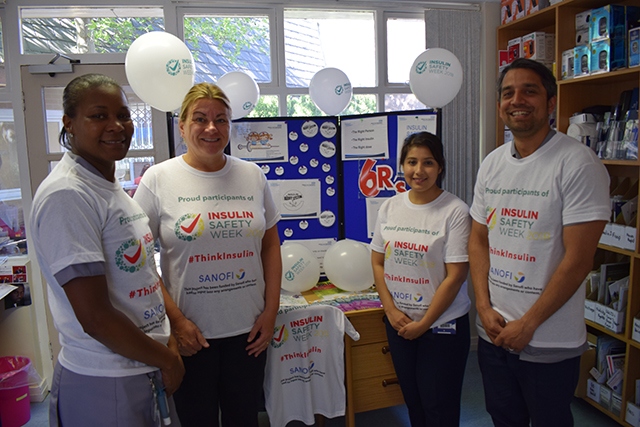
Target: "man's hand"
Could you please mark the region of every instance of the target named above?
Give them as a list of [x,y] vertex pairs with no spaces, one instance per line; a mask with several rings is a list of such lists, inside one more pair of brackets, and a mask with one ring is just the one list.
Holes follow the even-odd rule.
[[514,321],[508,322],[496,338],[493,340],[495,345],[502,347],[510,351],[520,352],[530,343],[536,329],[528,328],[526,324],[522,319],[519,319]]
[[483,327],[488,336],[493,343],[497,345],[495,341],[496,339],[502,331],[506,324],[505,319],[497,311],[490,307],[483,310],[478,310],[478,314],[480,318]]

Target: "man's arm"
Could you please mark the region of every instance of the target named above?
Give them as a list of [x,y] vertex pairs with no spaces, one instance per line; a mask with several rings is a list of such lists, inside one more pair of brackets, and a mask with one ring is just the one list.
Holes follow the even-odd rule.
[[595,252],[606,221],[592,221],[584,223],[568,225],[564,227],[562,237],[565,250],[565,254],[539,298],[522,318],[508,323],[498,337],[494,340],[495,344],[521,352],[531,340],[536,329],[567,302],[579,288],[586,276],[592,268]]
[[486,225],[473,220],[469,240],[469,249],[468,247],[470,272],[476,301],[476,308],[484,329],[491,340],[495,343],[495,340],[502,330],[505,324],[504,318],[496,311],[492,307],[489,293],[488,278],[490,266],[488,230]]

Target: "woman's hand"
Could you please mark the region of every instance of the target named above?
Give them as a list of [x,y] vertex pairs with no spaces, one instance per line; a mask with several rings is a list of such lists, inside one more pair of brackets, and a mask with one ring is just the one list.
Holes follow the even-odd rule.
[[197,326],[191,321],[183,316],[178,320],[171,322],[172,332],[176,339],[180,355],[185,356],[191,356],[195,354],[203,348],[208,348],[209,344]]
[[408,340],[413,340],[418,338],[424,334],[428,330],[419,322],[412,321],[403,327],[398,331],[398,335]]
[[413,321],[404,313],[398,309],[394,306],[385,309],[385,314],[392,327],[397,331],[399,331]]
[[246,348],[249,355],[258,356],[267,349],[272,339],[275,323],[275,316],[268,315],[265,311],[259,316],[250,332],[247,340],[250,344]]

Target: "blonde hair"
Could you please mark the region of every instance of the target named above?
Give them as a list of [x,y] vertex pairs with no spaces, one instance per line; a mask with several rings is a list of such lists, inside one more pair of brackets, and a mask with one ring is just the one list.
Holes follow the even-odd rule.
[[185,122],[187,118],[190,109],[194,103],[201,99],[209,99],[221,101],[229,111],[230,117],[232,111],[229,99],[222,89],[213,83],[203,82],[194,85],[185,96],[182,103],[179,118],[180,122]]

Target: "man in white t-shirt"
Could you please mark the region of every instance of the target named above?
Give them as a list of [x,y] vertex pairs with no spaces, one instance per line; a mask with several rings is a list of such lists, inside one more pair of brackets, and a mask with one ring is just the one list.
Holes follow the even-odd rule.
[[543,64],[519,58],[501,72],[498,84],[498,105],[500,117],[513,134],[514,140],[494,150],[483,162],[478,173],[471,213],[473,220],[469,244],[469,259],[478,315],[478,357],[484,383],[486,406],[496,426],[573,426],[570,405],[578,379],[580,356],[586,348],[586,328],[583,319],[585,292],[582,282],[591,269],[598,241],[609,215],[609,178],[606,169],[591,150],[577,141],[549,128],[549,117],[556,105],[556,82],[551,72]]

